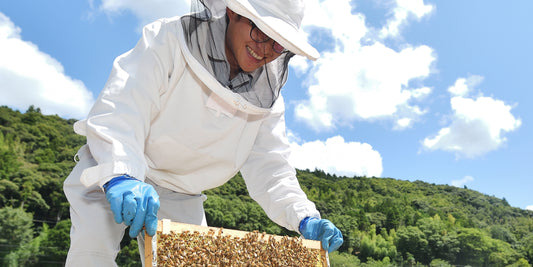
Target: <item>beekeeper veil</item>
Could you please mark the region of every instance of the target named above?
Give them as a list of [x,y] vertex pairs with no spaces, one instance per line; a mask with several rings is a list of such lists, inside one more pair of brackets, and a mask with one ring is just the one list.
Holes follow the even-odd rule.
[[[221,85],[238,94],[255,106],[263,108],[270,108],[276,100],[279,95],[281,88],[286,83],[288,72],[288,63],[291,57],[296,54],[301,55],[313,60],[318,58],[319,54],[312,46],[307,43],[305,35],[299,30],[304,10],[303,0],[191,0],[191,14],[182,17],[182,24],[189,50],[205,69],[209,71]],[[253,22],[262,32],[285,48],[284,52],[276,59],[251,72],[240,71],[236,76],[230,79],[230,67],[225,54],[225,37],[228,20],[226,13],[226,7]]]

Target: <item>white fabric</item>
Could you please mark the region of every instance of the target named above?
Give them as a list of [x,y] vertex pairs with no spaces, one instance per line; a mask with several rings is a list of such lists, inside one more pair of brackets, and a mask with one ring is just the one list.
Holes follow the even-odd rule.
[[[128,174],[140,180],[149,179],[159,187],[188,195],[199,195],[202,191],[222,185],[241,170],[252,198],[260,204],[272,220],[290,230],[297,231],[300,220],[308,216],[320,216],[313,203],[309,201],[296,180],[295,171],[287,162],[289,147],[285,133],[283,97],[279,97],[271,109],[259,108],[249,103],[239,95],[224,88],[201,66],[187,50],[178,17],[159,21],[145,27],[142,38],[134,49],[117,58],[108,81],[86,120],[77,122],[74,127],[77,133],[85,135],[92,155],[98,165],[78,167],[69,179],[78,180],[92,190],[104,184],[113,177],[124,174]],[[84,213],[85,204],[74,215]],[[107,206],[98,216],[109,213]],[[83,193],[77,197],[70,194],[72,199],[83,197]],[[103,207],[105,203],[94,204]],[[95,236],[101,233],[91,232]]]
[[[83,146],[77,153],[80,160],[64,183],[64,190],[70,205],[70,211],[72,226],[70,235],[71,243],[66,262],[66,266],[79,267],[92,266],[97,267],[116,266],[115,260],[120,248],[120,243],[124,235],[125,225],[115,223],[114,218],[109,205],[102,190],[96,185],[88,188],[82,185],[79,178],[83,169],[97,165],[87,146]],[[158,218],[200,225],[207,225],[202,203],[206,199],[205,195],[189,195],[173,192],[147,181],[153,185],[160,198],[160,209],[158,213]],[[144,252],[144,244],[140,239],[139,250]]]

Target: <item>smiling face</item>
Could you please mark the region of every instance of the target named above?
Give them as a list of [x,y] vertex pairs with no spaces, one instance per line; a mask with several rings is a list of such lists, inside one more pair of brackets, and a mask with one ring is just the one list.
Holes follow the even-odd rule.
[[250,36],[250,31],[252,27],[250,21],[246,18],[241,16],[229,9],[227,9],[227,13],[229,20],[227,28],[225,43],[225,53],[231,68],[230,79],[232,79],[241,70],[245,72],[251,72],[277,58],[280,54],[273,51],[272,46],[274,41],[270,40],[262,43],[258,43],[252,40]]

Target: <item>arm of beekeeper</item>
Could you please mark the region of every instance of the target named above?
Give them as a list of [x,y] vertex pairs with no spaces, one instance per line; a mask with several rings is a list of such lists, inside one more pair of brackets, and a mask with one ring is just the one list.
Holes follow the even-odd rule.
[[116,58],[109,78],[104,88],[90,112],[87,119],[76,124],[74,129],[79,133],[87,136],[87,142],[91,152],[98,165],[92,168],[86,169],[82,174],[81,181],[86,187],[97,184],[101,187],[107,182],[114,177],[127,174],[143,182],[147,171],[147,164],[144,157],[144,143],[150,129],[150,122],[159,110],[159,98],[167,86],[170,70],[173,66],[175,42],[169,41],[172,37],[172,28],[160,20],[144,27],[141,39],[133,49]]
[[273,107],[270,116],[262,124],[249,158],[241,169],[241,173],[246,183],[251,197],[260,204],[270,219],[276,223],[292,231],[298,231],[299,224],[301,220],[307,217],[320,217],[319,213],[316,209],[315,204],[309,200],[297,181],[295,169],[288,162],[288,158],[290,151],[288,140],[286,134],[284,115],[284,105],[281,95]]

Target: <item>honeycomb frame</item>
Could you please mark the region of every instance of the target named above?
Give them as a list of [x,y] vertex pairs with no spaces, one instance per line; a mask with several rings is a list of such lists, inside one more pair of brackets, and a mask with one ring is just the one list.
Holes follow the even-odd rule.
[[[152,237],[145,234],[145,266],[169,266],[160,257],[167,257],[162,255],[164,250],[176,243],[175,239],[169,239],[169,235],[176,235],[172,238],[189,238],[189,237],[205,239],[208,238],[218,238],[219,242],[250,242],[254,244],[258,242],[271,246],[276,251],[268,256],[255,254],[256,252],[249,252],[248,250],[238,251],[234,254],[242,258],[242,254],[253,253],[253,255],[244,255],[253,257],[254,265],[261,266],[261,259],[269,260],[271,264],[265,264],[263,266],[272,265],[272,257],[279,257],[288,253],[293,253],[290,249],[296,249],[295,255],[303,255],[297,253],[309,253],[317,256],[307,266],[314,266],[329,267],[329,262],[328,253],[322,247],[320,241],[310,240],[301,238],[273,235],[262,233],[220,228],[195,225],[170,221],[166,219],[158,221],[157,233]],[[196,247],[186,249],[195,249],[194,254],[205,252],[205,248]],[[234,266],[218,262],[214,265],[197,265],[200,266]],[[192,260],[191,255],[182,251],[181,253],[190,260]],[[191,261],[187,264],[173,266],[192,266]],[[300,248],[308,250],[308,252],[302,252]],[[226,250],[224,254],[231,253]],[[178,253],[177,249],[174,253]],[[284,266],[288,266],[285,262]],[[300,258],[295,260],[302,260]]]

